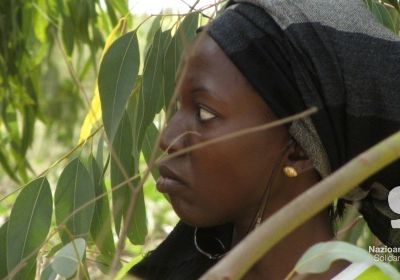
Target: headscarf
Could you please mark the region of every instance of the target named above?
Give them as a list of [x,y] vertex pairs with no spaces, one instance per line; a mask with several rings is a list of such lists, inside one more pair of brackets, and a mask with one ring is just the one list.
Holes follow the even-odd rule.
[[[230,2],[227,9],[207,28],[209,34],[255,88],[277,116],[281,118],[289,116],[314,106],[318,108],[318,112],[309,118],[293,122],[288,131],[306,151],[318,172],[325,177],[362,152],[400,129],[400,39],[377,22],[361,0],[352,1],[346,0],[239,0]],[[347,195],[344,199],[361,202],[360,210],[373,233],[383,242],[389,246],[400,246],[400,230],[396,230],[391,227],[391,220],[400,218],[389,207],[387,199],[390,190],[400,185],[400,161],[396,161],[362,183],[358,188]]]

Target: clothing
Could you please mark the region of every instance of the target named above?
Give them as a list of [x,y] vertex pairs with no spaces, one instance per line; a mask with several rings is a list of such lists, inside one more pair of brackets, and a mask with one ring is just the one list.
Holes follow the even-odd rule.
[[[180,221],[175,228],[161,244],[157,249],[150,253],[138,264],[131,269],[130,273],[147,280],[194,280],[199,279],[202,274],[219,261],[209,259],[198,251],[194,244],[194,232],[195,228],[188,225]],[[218,236],[219,240],[225,244],[227,250],[229,250],[232,237],[232,225],[224,225],[202,230],[211,236]]]
[[[213,22],[208,30],[209,34],[256,89],[276,115],[281,118],[289,116],[314,106],[318,108],[318,112],[308,119],[294,122],[288,130],[307,152],[320,174],[324,177],[381,140],[400,130],[400,39],[379,24],[361,1],[335,0],[309,0],[305,1],[287,0],[238,0],[230,3],[226,11]],[[390,210],[387,200],[388,191],[400,185],[400,160],[365,181],[359,189],[346,196],[350,200],[361,200],[361,212],[373,232],[381,241],[390,246],[400,245],[400,231],[392,229],[390,221],[400,217]]]

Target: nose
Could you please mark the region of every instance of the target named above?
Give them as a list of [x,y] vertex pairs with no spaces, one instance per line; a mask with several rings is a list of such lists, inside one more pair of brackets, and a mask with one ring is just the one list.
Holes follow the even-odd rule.
[[160,149],[169,154],[176,152],[186,147],[188,143],[187,142],[187,135],[185,135],[187,130],[185,122],[183,116],[178,111],[169,121],[166,126],[162,132],[160,142]]

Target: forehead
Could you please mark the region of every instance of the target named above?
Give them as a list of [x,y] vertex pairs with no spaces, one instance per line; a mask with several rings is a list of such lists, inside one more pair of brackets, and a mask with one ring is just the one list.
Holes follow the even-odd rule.
[[196,39],[190,48],[188,48],[184,54],[180,71],[186,79],[200,80],[204,76],[208,76],[213,78],[219,82],[225,82],[234,80],[237,81],[247,82],[238,70],[217,44],[204,30]]

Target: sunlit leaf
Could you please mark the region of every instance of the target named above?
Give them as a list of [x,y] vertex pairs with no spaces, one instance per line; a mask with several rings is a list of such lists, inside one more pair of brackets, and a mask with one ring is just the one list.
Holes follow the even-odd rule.
[[306,251],[298,261],[294,269],[297,272],[302,274],[311,273],[321,273],[327,270],[334,261],[342,259],[355,263],[365,263],[377,266],[380,270],[393,279],[400,279],[400,273],[393,267],[387,263],[374,261],[374,257],[366,251],[354,245],[340,241],[331,241],[329,242],[324,242],[316,244]]
[[60,235],[63,242],[65,244],[77,237],[81,237],[85,238],[89,232],[94,210],[94,205],[93,200],[95,196],[93,181],[85,167],[77,157],[67,165],[60,176],[57,185],[55,195],[55,210],[56,222],[60,229]]
[[[90,231],[93,239],[95,242],[101,253],[108,256],[112,256],[115,250],[114,242],[112,234],[111,225],[111,217],[110,210],[108,202],[108,196],[106,195],[101,198],[96,200],[93,218]],[[92,177],[94,183],[95,191],[95,197],[97,198],[105,194],[106,194],[106,190],[103,176],[99,167],[94,157],[90,156],[89,160],[90,164],[90,169],[89,171]]]
[[383,280],[390,280],[391,278],[382,272],[379,268],[375,266],[371,266],[360,275],[354,280],[378,280],[376,279]]
[[[89,110],[85,118],[81,128],[80,137],[78,143],[82,142],[88,138],[95,124],[100,120],[102,115],[100,99],[98,86],[96,82],[96,86]],[[108,37],[102,53],[102,58],[104,55],[115,40],[121,35],[126,33],[126,29],[127,19],[123,18],[119,20],[119,21],[116,27],[112,31]]]
[[46,1],[44,0],[38,0],[36,4],[36,5],[33,6],[37,9],[34,18],[33,22],[34,24],[34,30],[36,37],[41,43],[45,43],[46,39],[46,30],[48,25],[48,21],[45,17],[45,16],[47,9]]
[[51,265],[52,269],[58,274],[66,278],[72,277],[77,271],[80,263],[83,257],[86,247],[86,243],[84,239],[80,238],[74,240],[67,244],[57,252]]
[[[7,264],[8,272],[11,273],[16,266],[21,262],[26,263],[23,269],[19,271],[15,279],[27,279],[36,266],[35,258],[37,254],[37,250],[46,238],[49,231],[52,214],[52,196],[49,183],[46,178],[42,177],[35,180],[30,183],[21,191],[16,200],[12,209],[8,226],[7,237]],[[30,256],[27,260],[24,259]]]
[[106,133],[111,141],[113,140],[124,112],[126,104],[130,95],[134,88],[136,77],[139,69],[140,59],[139,54],[138,41],[136,32],[130,32],[117,39],[111,46],[104,56],[100,68],[98,81],[102,112],[103,121]]

